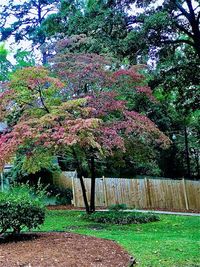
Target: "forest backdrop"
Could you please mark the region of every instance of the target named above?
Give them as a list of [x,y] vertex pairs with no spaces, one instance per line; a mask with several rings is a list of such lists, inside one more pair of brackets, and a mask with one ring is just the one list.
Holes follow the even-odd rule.
[[[50,149],[37,145],[34,151],[35,139],[24,143],[13,135],[14,141],[9,144],[2,139],[1,151],[6,154],[4,160],[8,160],[13,153],[17,153],[13,175],[21,179],[33,175],[41,176],[43,172],[55,173],[60,170],[51,158],[58,156],[59,167],[63,170],[77,169],[81,175],[93,175],[91,166],[95,163],[95,175],[130,177],[138,174],[151,176],[200,178],[199,160],[200,156],[199,136],[200,132],[199,88],[200,80],[200,1],[188,0],[167,1],[107,0],[65,0],[61,1],[43,0],[31,0],[18,3],[10,0],[8,4],[1,4],[0,27],[0,39],[2,43],[0,50],[1,109],[0,116],[2,121],[6,121],[8,126],[6,134],[10,135],[23,127],[29,137],[30,133],[26,122],[33,119],[31,126],[32,136],[42,135],[45,140],[39,140]],[[83,120],[78,126],[82,137],[74,130],[74,139],[55,145],[58,140],[64,140],[63,128],[71,134],[72,128],[66,129],[66,123],[63,119],[63,112],[67,112],[68,116],[65,120]],[[10,40],[18,47],[14,62],[9,60],[9,50],[3,45]],[[53,138],[45,136],[52,127],[59,127],[60,135]],[[31,50],[24,50],[22,44],[26,39],[31,45]],[[34,132],[40,123],[45,128],[38,133]],[[40,75],[40,84],[34,84]],[[74,143],[72,147],[63,148],[67,143],[70,147]],[[98,139],[101,132],[102,140]],[[126,131],[130,124],[132,128]],[[135,125],[130,122],[133,118]],[[41,89],[42,95],[38,98]],[[73,101],[70,105],[68,99]],[[58,120],[58,126],[54,122]]]

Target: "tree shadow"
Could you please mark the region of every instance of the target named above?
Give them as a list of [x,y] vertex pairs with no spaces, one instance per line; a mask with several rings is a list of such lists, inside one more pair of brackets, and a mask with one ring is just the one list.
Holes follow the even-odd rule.
[[13,243],[13,242],[15,243],[25,241],[30,241],[40,238],[40,234],[30,233],[28,233],[14,234],[15,235],[8,233],[1,236],[0,237],[0,245],[3,244],[9,243]]

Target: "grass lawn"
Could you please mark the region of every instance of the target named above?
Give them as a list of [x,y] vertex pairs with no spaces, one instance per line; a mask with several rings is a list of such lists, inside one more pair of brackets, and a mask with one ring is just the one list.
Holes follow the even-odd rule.
[[161,220],[162,221],[145,224],[135,225],[107,225],[83,221],[80,217],[81,212],[77,211],[57,211],[53,210],[47,212],[47,217],[44,225],[39,229],[42,231],[67,231],[99,237],[114,240],[127,250],[132,255],[136,258],[139,263],[139,266],[162,266],[179,267],[183,266],[188,267],[200,266],[200,217],[193,217],[165,215],[160,216]]

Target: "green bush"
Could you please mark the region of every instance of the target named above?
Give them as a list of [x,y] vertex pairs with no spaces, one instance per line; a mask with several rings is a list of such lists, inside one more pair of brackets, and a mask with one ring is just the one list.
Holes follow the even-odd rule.
[[126,210],[127,208],[126,204],[114,204],[116,205],[112,205],[107,208],[111,211],[115,211]]
[[115,212],[117,211],[110,211],[106,212],[97,212],[90,214],[83,215],[83,217],[87,220],[100,223],[122,224],[135,224],[146,223],[150,222],[159,221],[159,216],[156,215],[151,213],[130,212],[125,212],[121,211]]
[[55,185],[52,184],[47,186],[48,196],[52,197],[50,196],[56,197],[56,204],[58,204],[62,205],[71,204],[71,201],[73,197],[72,189],[68,188],[61,188],[56,185]]
[[23,185],[19,186],[13,186],[9,191],[0,193],[0,233],[3,234],[7,232],[11,232],[14,234],[18,234],[22,229],[27,228],[30,230],[37,227],[43,223],[45,218],[45,208],[43,204],[42,199],[44,195],[44,191],[39,190],[35,191],[27,185]]

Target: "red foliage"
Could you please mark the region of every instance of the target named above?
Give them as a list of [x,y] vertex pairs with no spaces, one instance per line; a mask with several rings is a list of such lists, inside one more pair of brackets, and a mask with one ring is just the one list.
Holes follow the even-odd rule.
[[157,101],[155,97],[153,96],[151,88],[147,86],[138,86],[137,85],[136,90],[137,93],[146,95],[151,101],[155,102]]
[[96,54],[75,54],[70,53],[66,54],[60,54],[55,57],[53,61],[52,69],[60,78],[68,83],[69,91],[67,92],[71,95],[75,94],[79,96],[89,92],[93,92],[97,89],[107,86],[109,86],[114,82],[114,78],[111,71],[106,68],[110,64],[108,60],[101,56]]
[[[141,80],[141,75],[131,70],[113,72],[103,69],[105,63],[99,55],[79,55],[77,62],[77,55],[72,55],[69,61],[61,71],[65,79],[69,79],[68,87],[79,88],[90,82],[89,92],[85,93],[85,97],[72,100],[67,99],[64,85],[57,79],[49,76],[49,72],[42,68],[28,68],[18,72],[18,76],[10,83],[10,89],[0,96],[3,101],[0,105],[0,112],[6,121],[8,114],[4,113],[5,103],[9,104],[11,109],[14,107],[21,108],[21,116],[15,126],[11,127],[9,133],[4,133],[0,138],[0,168],[15,154],[20,147],[29,146],[32,153],[40,147],[47,149],[54,155],[60,151],[64,151],[68,147],[79,146],[81,149],[90,151],[91,148],[98,153],[112,154],[113,150],[120,149],[123,153],[126,148],[126,142],[133,137],[148,145],[157,144],[164,146],[169,145],[169,139],[158,129],[156,125],[145,116],[133,111],[129,111],[126,107],[126,102],[118,99],[118,95],[114,91],[107,92],[102,90],[103,86],[107,88],[108,84],[112,81],[118,83],[122,75],[131,80],[132,83]],[[152,96],[148,87],[137,87],[138,93],[144,93],[151,98]],[[23,100],[26,99],[26,106],[21,101],[19,88],[23,88]],[[38,100],[40,96],[43,106],[35,104]],[[60,62],[57,63],[58,72],[60,72]],[[53,84],[53,91],[51,88],[49,84]],[[33,97],[33,92],[38,94]],[[70,55],[65,55],[68,59]],[[59,102],[54,101],[59,98]],[[23,80],[19,78],[23,76]],[[94,91],[98,88],[97,92]]]
[[138,73],[134,68],[129,68],[131,69],[119,69],[118,71],[114,72],[114,77],[118,78],[123,77],[130,78],[132,81],[136,83],[137,82],[141,81],[142,78],[143,80],[144,76]]

